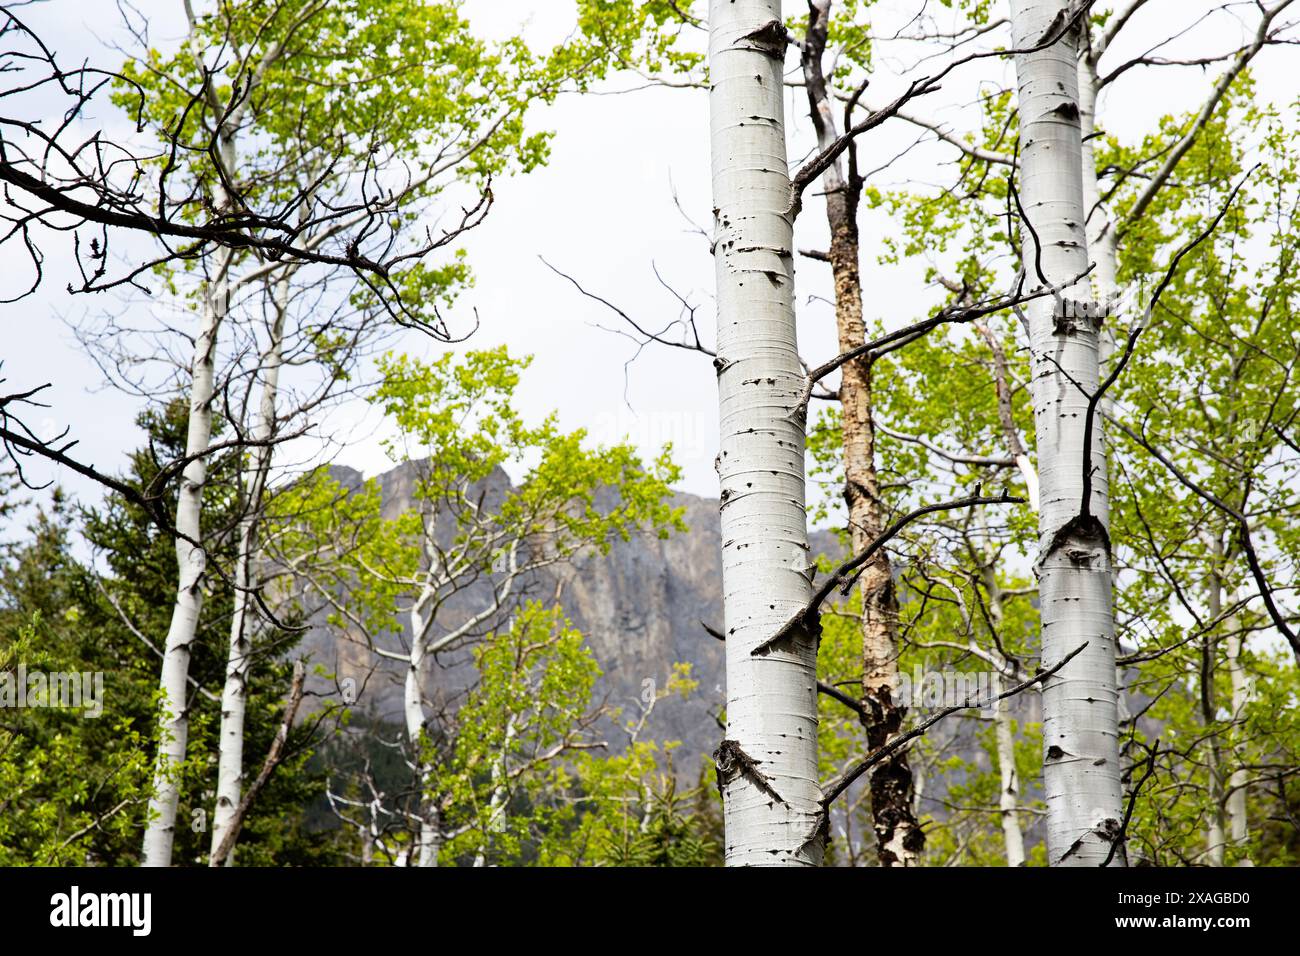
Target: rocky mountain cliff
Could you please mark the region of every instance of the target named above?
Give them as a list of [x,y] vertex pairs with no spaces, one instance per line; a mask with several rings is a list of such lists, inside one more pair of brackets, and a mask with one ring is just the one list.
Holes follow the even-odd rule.
[[[670,697],[657,703],[642,735],[646,738],[683,741],[677,766],[695,771],[701,755],[710,753],[721,738],[715,718],[724,702],[724,645],[707,634],[704,624],[722,628],[721,563],[717,500],[676,493],[672,504],[683,508],[688,531],[672,533],[666,540],[648,534],[614,544],[608,554],[584,554],[571,566],[529,582],[529,590],[537,599],[550,602],[558,590],[567,617],[582,631],[605,675],[596,693],[626,715],[637,715],[647,680],[662,688],[675,662],[689,663],[700,688],[687,699]],[[400,720],[402,691],[400,665],[389,663],[366,681],[373,658],[366,649],[333,628],[319,627],[305,641],[315,660],[342,678],[353,677],[365,688],[359,704],[385,718]],[[380,476],[384,513],[390,517],[412,507],[416,466],[407,463]],[[467,661],[463,654],[431,669],[429,694],[444,694],[461,684]],[[481,605],[485,585],[471,590],[448,609],[449,625]],[[336,467],[335,478],[353,488],[362,481],[359,472]],[[814,534],[814,551],[836,549],[834,536],[824,532]],[[488,496],[504,491],[508,480],[502,472],[489,481]]]

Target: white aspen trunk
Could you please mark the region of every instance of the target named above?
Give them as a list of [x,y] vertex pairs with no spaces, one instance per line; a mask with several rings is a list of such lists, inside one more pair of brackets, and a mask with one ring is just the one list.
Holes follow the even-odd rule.
[[[390,857],[389,848],[383,839],[380,818],[382,814],[382,795],[375,793],[372,780],[371,791],[375,794],[366,806],[366,820],[358,825],[361,841],[361,866],[367,866],[374,862],[376,850]],[[393,861],[394,866],[399,865]]]
[[[1018,804],[1020,788],[1015,759],[1014,738],[1009,701],[1000,699],[995,705],[995,736],[996,754],[1000,775],[999,810],[1007,864],[1010,868],[1023,866],[1025,862],[1025,851],[1023,833],[1019,820],[1019,808]],[[993,692],[999,695],[1005,691],[1002,675],[994,673]]]
[[142,865],[164,867],[171,864],[180,788],[178,776],[186,754],[188,727],[186,696],[189,663],[203,601],[203,582],[207,558],[202,546],[201,513],[210,441],[217,341],[220,327],[229,306],[228,272],[234,253],[224,249],[215,254],[216,269],[205,291],[191,369],[190,402],[185,454],[190,460],[182,473],[175,518],[178,577],[175,604],[165,644],[160,680],[161,709],[158,746],[142,849]]
[[[235,253],[228,247],[214,253],[214,269],[203,292],[200,326],[196,334],[190,376],[190,401],[186,445],[187,467],[182,471],[175,519],[178,574],[175,604],[165,643],[160,678],[160,704],[159,739],[142,846],[142,866],[166,867],[171,864],[180,789],[178,775],[185,758],[188,739],[188,717],[186,699],[189,664],[203,602],[203,582],[207,557],[202,545],[202,503],[207,471],[207,453],[211,440],[216,355],[219,333],[233,294],[228,278]],[[219,160],[227,171],[234,170],[237,154],[232,125],[218,131]],[[230,201],[223,187],[214,188],[213,199],[217,211],[225,211]]]
[[1040,496],[1037,470],[1029,456],[1023,453],[1015,456],[1015,463],[1026,486],[1026,495],[1030,506],[1035,512],[1039,511],[1039,504]]
[[[211,852],[216,853],[240,803],[243,778],[243,753],[247,684],[251,650],[248,620],[253,602],[248,589],[254,586],[253,555],[256,548],[261,506],[269,477],[273,448],[267,443],[272,438],[276,424],[279,376],[282,364],[283,330],[288,307],[289,280],[287,275],[278,281],[275,290],[275,314],[268,347],[263,359],[263,376],[258,414],[251,436],[254,441],[263,443],[253,447],[251,465],[243,479],[246,490],[244,512],[240,521],[236,560],[232,576],[235,589],[226,675],[222,697],[222,713],[219,734],[218,777]],[[233,847],[225,859],[225,866],[232,866],[235,853]]]
[[[1207,768],[1211,812],[1207,827],[1207,862],[1213,866],[1224,866],[1227,846],[1244,847],[1249,843],[1249,833],[1245,784],[1247,772],[1238,766],[1224,777],[1224,763],[1237,763],[1233,745],[1237,722],[1241,719],[1248,701],[1249,683],[1241,661],[1242,637],[1237,630],[1240,623],[1233,614],[1224,622],[1228,632],[1224,639],[1230,686],[1231,719],[1225,737],[1229,758],[1225,762],[1221,740],[1216,735],[1208,740]],[[1212,618],[1219,618],[1223,608],[1222,576],[1216,570],[1211,576],[1208,606]],[[1212,685],[1202,689],[1203,719],[1207,727],[1217,719],[1217,704]],[[1201,680],[1212,681],[1216,641],[1207,635]],[[1224,559],[1222,539],[1218,536],[1212,545],[1216,568]],[[1253,866],[1252,861],[1246,855],[1236,865]],[[1236,594],[1228,594],[1229,604],[1236,604]]]
[[[1053,865],[1099,866],[1108,858],[1121,826],[1122,812],[1117,722],[1118,715],[1110,548],[1107,533],[1108,491],[1100,421],[1095,422],[1091,447],[1083,448],[1088,395],[1098,384],[1098,329],[1090,317],[1070,307],[1070,299],[1086,296],[1086,289],[1067,289],[1060,305],[1049,295],[1028,304],[1040,491],[1038,575],[1040,589],[1043,666],[1050,667],[1086,643],[1087,647],[1043,685],[1044,731],[1044,774],[1049,862]],[[1023,230],[1023,256],[1030,287],[1041,286],[1035,263],[1039,255],[1049,283],[1064,284],[1087,270],[1077,61],[1078,31],[1073,28],[1048,47],[1016,55],[1021,131],[1021,195],[1030,223]],[[1039,46],[1067,20],[1067,0],[1011,0],[1013,44],[1020,51]],[[1083,505],[1085,461],[1090,461],[1091,485],[1086,512]],[[1125,865],[1122,851],[1114,853],[1111,865]]]
[[[1247,771],[1237,766],[1228,777],[1229,792],[1226,802],[1229,840],[1234,847],[1245,849],[1249,843],[1249,826],[1246,789]],[[1240,633],[1230,633],[1227,637],[1227,664],[1230,678],[1232,710],[1234,721],[1242,720],[1249,699],[1249,682],[1241,659],[1242,637]],[[1247,854],[1238,861],[1237,866],[1253,866],[1253,862]],[[1235,618],[1229,620],[1229,627],[1234,628],[1239,624]]]
[[1225,805],[1223,776],[1223,764],[1220,738],[1209,729],[1215,722],[1216,712],[1213,683],[1213,661],[1217,642],[1212,636],[1207,636],[1203,650],[1202,682],[1209,685],[1201,687],[1202,717],[1208,736],[1205,760],[1206,765],[1208,798],[1210,809],[1206,826],[1206,865],[1221,867],[1225,862],[1226,841],[1225,832]]
[[[1244,820],[1238,821],[1232,817],[1231,802],[1238,794],[1229,790],[1233,778],[1241,779],[1235,772],[1224,779],[1224,743],[1232,754],[1233,723],[1239,716],[1239,707],[1244,705],[1244,700],[1239,700],[1239,683],[1244,682],[1244,674],[1239,673],[1240,635],[1234,635],[1226,640],[1231,687],[1232,721],[1222,735],[1210,731],[1218,721],[1219,708],[1215,680],[1219,639],[1212,630],[1203,637],[1202,650],[1200,700],[1202,722],[1206,728],[1207,746],[1206,763],[1210,809],[1206,831],[1207,863],[1211,866],[1223,866],[1226,861],[1226,851],[1230,834],[1235,835],[1239,829],[1244,833]],[[1222,569],[1225,562],[1223,531],[1219,531],[1211,542],[1212,565],[1208,589],[1208,608],[1211,618],[1216,620],[1222,615],[1224,593]],[[1233,615],[1224,623],[1230,630],[1238,625]],[[1239,808],[1244,814],[1244,790]]]
[[[1206,828],[1206,859],[1208,866],[1223,867],[1225,857],[1224,800],[1220,738],[1211,729],[1217,721],[1217,709],[1215,689],[1215,671],[1218,640],[1213,631],[1206,633],[1201,642],[1200,697],[1201,720],[1206,731],[1206,763],[1208,800],[1210,807]],[[1219,570],[1223,564],[1222,532],[1213,541],[1208,607],[1212,618],[1217,619],[1222,612],[1222,578]]]
[[977,322],[973,325],[989,347],[992,354],[1000,424],[1007,450],[1015,462],[1026,487],[1028,503],[1035,513],[1040,512],[1039,485],[1037,470],[1021,441],[1019,430],[1014,419],[1010,370],[1005,350],[998,338],[986,324]]
[[[1007,865],[1011,867],[1023,866],[1025,862],[1024,839],[1019,817],[1020,784],[1015,757],[1015,744],[1009,700],[1001,699],[995,701],[995,752],[1000,776],[999,813]],[[1004,596],[997,578],[993,554],[981,570],[988,597],[990,621],[996,633],[1001,633],[1004,617],[1003,605]],[[998,698],[1006,690],[1003,674],[995,669],[993,676],[993,695]]]
[[506,757],[515,735],[516,718],[514,714],[507,721],[502,749],[492,766],[491,775],[491,793],[484,838],[473,862],[473,867],[482,868],[487,866],[487,853],[492,835],[500,832],[503,828],[507,789],[505,780],[506,772]]
[[1207,866],[1222,867],[1225,861],[1225,844],[1222,788],[1220,784],[1220,760],[1217,746],[1211,743],[1207,757],[1207,771],[1209,782],[1209,797],[1211,808],[1206,830],[1206,856]]
[[714,203],[720,446],[721,523],[727,678],[727,738],[716,753],[725,804],[727,865],[820,865],[823,848],[817,754],[816,637],[800,633],[759,655],[751,653],[805,607],[811,596],[805,505],[805,421],[801,403],[804,375],[798,356],[793,301],[792,206],[786,152],[782,90],[786,39],[779,0],[710,0],[709,41],[712,178]]
[[422,807],[415,864],[419,867],[432,868],[437,867],[441,844],[441,829],[435,813]]
[[644,834],[649,832],[653,817],[653,804],[652,795],[648,787],[641,787],[641,817],[638,828],[640,832]]
[[374,839],[369,826],[360,826],[361,848],[361,857],[360,862],[363,867],[372,865],[374,856]]
[[[1097,104],[1100,82],[1097,65],[1104,48],[1085,46],[1078,59],[1080,124],[1081,130],[1083,193],[1088,251],[1094,265],[1091,280],[1096,302],[1105,307],[1107,320],[1101,329],[1099,344],[1099,363],[1102,370],[1108,368],[1116,347],[1114,329],[1124,325],[1118,282],[1118,227],[1103,204],[1098,180],[1094,135],[1097,130]],[[1102,398],[1100,412],[1109,415],[1113,410],[1113,402],[1109,395]]]
[[[432,770],[419,754],[425,743],[425,728],[426,718],[422,688],[428,624],[419,610],[422,602],[418,601],[410,613],[412,633],[409,663],[404,680],[404,714],[409,741],[413,749],[413,758],[417,764],[417,776],[421,789],[425,786]],[[440,824],[427,796],[422,791],[420,798],[418,841],[415,854],[416,865],[420,867],[437,867],[441,841]]]
[[1094,135],[1097,131],[1097,98],[1100,82],[1097,67],[1100,51],[1085,50],[1079,59],[1079,98],[1082,163],[1083,196],[1087,227],[1088,251],[1095,265],[1091,278],[1097,301],[1103,304],[1113,303],[1118,291],[1118,265],[1117,258],[1118,230],[1103,202],[1098,182]]

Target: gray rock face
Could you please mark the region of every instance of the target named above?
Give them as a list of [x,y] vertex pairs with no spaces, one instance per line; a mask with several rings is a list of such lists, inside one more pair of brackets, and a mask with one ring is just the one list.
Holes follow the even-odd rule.
[[[707,633],[703,624],[722,629],[721,564],[717,500],[676,493],[672,503],[683,508],[688,532],[672,532],[665,540],[648,533],[614,543],[607,554],[586,552],[571,565],[540,576],[527,585],[527,594],[549,604],[557,594],[568,618],[582,631],[604,674],[596,694],[611,706],[622,708],[625,719],[639,715],[642,697],[652,686],[662,688],[676,662],[689,663],[700,687],[686,699],[674,696],[657,703],[642,738],[683,742],[675,764],[693,775],[701,756],[711,752],[721,737],[716,718],[724,704],[724,645]],[[383,718],[400,720],[402,665],[387,661],[371,674],[375,658],[356,638],[322,625],[309,634],[304,643],[315,659],[342,679],[352,677],[364,690],[359,704]],[[384,515],[390,518],[414,506],[413,493],[418,465],[407,463],[380,476]],[[432,699],[450,700],[470,679],[467,652],[443,657],[431,672],[426,690]],[[469,591],[448,609],[447,623],[452,625],[484,602],[486,583]],[[334,476],[343,486],[358,487],[362,476],[349,468],[334,468]],[[835,551],[835,537],[825,532],[814,534],[813,551]],[[501,473],[489,480],[489,494],[504,490],[508,478]],[[611,727],[610,744],[622,743],[617,730]]]
[[662,688],[675,662],[689,663],[700,686],[689,698],[670,697],[657,703],[645,731],[652,738],[684,741],[683,766],[696,766],[695,755],[710,752],[721,737],[714,717],[724,705],[724,645],[707,634],[702,622],[720,630],[722,621],[717,502],[686,495],[676,495],[673,504],[684,508],[688,533],[674,533],[664,540],[649,536],[615,544],[607,555],[587,554],[571,573],[562,598],[567,614],[583,632],[605,674],[603,689],[610,703],[636,715],[648,680]]

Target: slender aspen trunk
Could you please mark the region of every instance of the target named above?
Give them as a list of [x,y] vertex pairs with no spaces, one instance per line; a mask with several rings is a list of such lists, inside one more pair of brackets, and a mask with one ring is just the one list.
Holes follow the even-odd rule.
[[1039,484],[1037,471],[1022,441],[1014,417],[1013,397],[1010,368],[1006,352],[998,338],[986,323],[977,322],[973,325],[989,347],[992,355],[995,385],[1000,425],[1008,454],[1013,458],[1025,484],[1029,505],[1036,514],[1040,508]]
[[[1218,636],[1212,629],[1206,633],[1201,642],[1200,691],[1200,718],[1207,735],[1207,748],[1206,760],[1210,811],[1206,825],[1206,858],[1209,866],[1223,866],[1225,861],[1225,815],[1221,744],[1220,735],[1212,730],[1217,722],[1217,708],[1215,678]],[[1212,619],[1217,619],[1222,613],[1223,582],[1219,569],[1223,562],[1222,532],[1218,532],[1212,546],[1212,567],[1209,578],[1208,610]]]
[[[218,777],[211,852],[216,853],[240,803],[244,775],[243,760],[247,683],[251,659],[249,620],[252,604],[250,589],[255,586],[253,563],[257,542],[261,510],[273,455],[270,442],[276,425],[279,377],[283,359],[283,330],[288,307],[289,281],[286,275],[278,281],[274,293],[275,314],[267,350],[262,360],[263,376],[258,414],[251,436],[255,443],[250,466],[242,477],[245,488],[244,511],[240,520],[236,559],[233,571],[234,603],[219,735]],[[233,866],[234,850],[226,856],[225,866]]]
[[[1083,194],[1089,255],[1095,264],[1091,277],[1093,288],[1099,304],[1113,304],[1118,294],[1118,230],[1103,202],[1098,181],[1095,145],[1097,130],[1097,99],[1100,83],[1097,65],[1102,51],[1089,46],[1081,52],[1078,68]],[[1113,343],[1113,337],[1103,336]]]
[[370,826],[362,826],[360,829],[361,844],[362,842],[360,863],[363,867],[372,864],[374,857],[374,840]]
[[438,868],[442,841],[442,836],[440,816],[434,808],[423,808],[420,824],[418,850],[416,857],[418,867],[431,868]]
[[[1233,751],[1232,742],[1248,701],[1249,683],[1241,660],[1242,640],[1239,620],[1231,614],[1224,623],[1228,633],[1222,638],[1229,678],[1231,715],[1228,727],[1223,735],[1213,734],[1208,739],[1209,751],[1207,765],[1212,810],[1207,826],[1207,857],[1210,865],[1221,866],[1226,864],[1226,851],[1229,846],[1245,849],[1250,841],[1245,785],[1248,773],[1238,765],[1225,774],[1225,766],[1241,762]],[[1201,709],[1203,722],[1207,730],[1217,722],[1218,704],[1214,678],[1219,638],[1209,633],[1203,643]],[[1213,543],[1212,553],[1216,568],[1211,574],[1208,607],[1211,618],[1217,618],[1223,613],[1224,595],[1223,579],[1217,568],[1225,559],[1222,535],[1221,531]],[[1253,866],[1250,856],[1246,855],[1236,862],[1240,866]],[[1226,597],[1230,605],[1236,602],[1236,594],[1230,593]],[[1228,759],[1223,754],[1225,739],[1228,745]]]
[[[995,705],[995,745],[1000,777],[999,812],[1007,865],[1011,867],[1023,866],[1025,862],[1025,850],[1023,833],[1019,819],[1019,801],[1020,787],[1015,758],[1013,723],[1011,717],[1009,700],[998,700]],[[1005,691],[1005,683],[1001,674],[995,673],[993,679],[993,693],[998,696]]]
[[[1237,765],[1229,776],[1226,803],[1228,834],[1231,845],[1244,852],[1237,866],[1253,866],[1253,862],[1248,854],[1249,834],[1246,782],[1248,778],[1247,771]],[[1230,631],[1226,638],[1227,664],[1230,679],[1233,722],[1242,721],[1249,699],[1249,683],[1242,661],[1242,634],[1238,631],[1239,623],[1235,617],[1228,620]],[[1241,762],[1234,756],[1234,763]]]
[[414,864],[420,867],[437,867],[441,842],[441,830],[433,804],[423,789],[427,785],[432,769],[424,760],[421,751],[427,744],[425,725],[427,720],[424,706],[423,683],[426,654],[425,634],[428,626],[419,611],[418,602],[411,612],[412,633],[410,655],[404,682],[404,714],[408,739],[413,749],[413,759],[417,765],[416,774],[421,791],[419,799],[419,825]]
[[[1020,783],[1016,764],[1014,733],[1009,700],[998,699],[995,704],[995,752],[1000,776],[999,813],[1007,865],[1013,867],[1023,866],[1025,862],[1024,838],[1019,818]],[[981,574],[988,597],[989,619],[995,632],[1001,633],[1004,616],[1004,596],[996,575],[995,556],[981,567]],[[1006,688],[1003,674],[995,670],[993,677],[993,695],[1000,696]]]
[[[898,609],[889,554],[882,548],[861,574],[863,664],[863,721],[869,752],[883,746],[901,731],[907,710],[892,696],[899,683]],[[862,551],[885,530],[875,462],[870,359],[865,356],[842,365],[840,391],[845,497],[853,553]],[[866,338],[862,304],[858,210],[862,184],[851,149],[847,180],[838,162],[831,164],[822,176],[830,238],[829,258],[834,280],[838,349],[844,353],[862,345]],[[924,846],[924,834],[915,813],[914,783],[905,748],[871,769],[869,787],[878,858],[882,866],[916,866]],[[822,65],[832,0],[811,0],[802,60],[811,117],[822,149],[832,144],[838,135]]]
[[[1089,395],[1098,386],[1098,328],[1088,310],[1072,307],[1087,291],[1076,287],[1060,298],[1041,297],[1028,305],[1040,492],[1038,576],[1040,591],[1043,665],[1051,666],[1086,643],[1086,648],[1043,686],[1044,728],[1044,774],[1049,862],[1053,865],[1099,866],[1110,856],[1123,817],[1118,746],[1118,704],[1108,518],[1108,489],[1100,421],[1094,422],[1091,447],[1083,447]],[[1067,0],[1011,0],[1014,48],[1025,51],[1061,37],[1043,48],[1015,55],[1021,128],[1021,194],[1028,219],[1021,242],[1030,287],[1041,286],[1036,263],[1040,262],[1049,283],[1064,284],[1087,270],[1077,58],[1079,29],[1062,29],[1068,21]],[[1114,853],[1111,865],[1124,865],[1123,851]]]
[[[1107,370],[1116,348],[1114,328],[1124,326],[1118,282],[1118,226],[1104,205],[1099,185],[1095,147],[1097,128],[1097,100],[1101,84],[1097,65],[1104,50],[1099,41],[1090,42],[1090,29],[1085,25],[1078,65],[1083,192],[1088,250],[1094,267],[1090,277],[1096,302],[1103,306],[1108,320],[1101,328],[1099,342],[1099,366]],[[1108,395],[1102,398],[1100,412],[1105,415],[1113,414],[1113,399]]]
[[1219,743],[1216,738],[1211,737],[1206,760],[1208,780],[1208,798],[1211,808],[1206,826],[1206,862],[1208,866],[1221,867],[1225,864],[1225,837],[1223,789],[1221,775],[1222,762]]
[[725,805],[727,865],[819,865],[824,842],[817,755],[816,635],[800,633],[761,654],[752,653],[806,606],[811,594],[805,503],[805,409],[801,407],[804,376],[798,353],[793,305],[792,208],[783,114],[783,62],[787,43],[779,0],[711,0],[709,7],[710,114],[717,293],[717,361],[721,447],[718,457],[727,675],[727,736],[715,754]]
[[[1007,865],[1014,868],[1025,864],[1024,838],[1019,815],[1020,784],[1015,754],[1015,740],[1009,700],[998,699],[995,703],[995,754],[1000,776],[999,813]],[[993,370],[1000,425],[1007,451],[1016,463],[1026,486],[1030,507],[1037,513],[1040,508],[1038,474],[1021,439],[1014,417],[1010,368],[1006,352],[997,336],[985,323],[977,322],[973,326],[989,347],[993,358]],[[995,641],[1001,633],[1005,617],[1004,606],[1006,598],[997,576],[998,551],[992,548],[979,569],[987,596],[989,620]],[[1005,679],[1001,669],[995,669],[993,677],[993,695],[999,698],[1005,689]],[[1010,663],[996,650],[995,662],[1002,667]],[[987,539],[988,528],[981,514],[981,522]]]
[[[861,574],[863,671],[863,719],[869,752],[882,747],[902,731],[907,708],[892,695],[899,682],[898,608],[891,563],[886,550],[880,549]],[[851,548],[856,553],[866,549],[885,529],[874,457],[874,426],[871,403],[871,368],[868,359],[846,363],[841,372],[840,393],[846,504],[849,518]],[[917,866],[925,838],[915,812],[913,776],[905,748],[873,767],[868,781],[879,862],[884,866]],[[836,316],[840,351],[848,351],[865,341],[858,257],[858,230],[853,218],[856,201],[846,200],[842,193],[828,197],[832,227],[831,255],[836,291]]]
[[515,736],[515,716],[511,715],[507,722],[501,753],[493,762],[491,773],[491,792],[484,838],[473,862],[474,868],[482,868],[487,866],[487,856],[492,836],[504,829],[506,800],[508,795],[506,784],[506,756]]
[[178,578],[174,608],[165,644],[160,680],[161,702],[158,749],[142,849],[142,865],[163,867],[171,864],[180,789],[179,773],[186,756],[188,732],[188,707],[186,699],[189,664],[203,602],[203,585],[206,563],[201,527],[202,503],[208,464],[206,455],[211,439],[217,341],[221,324],[229,307],[228,273],[234,253],[223,249],[215,255],[215,269],[205,290],[191,368],[190,403],[185,454],[190,460],[182,472],[175,519]]

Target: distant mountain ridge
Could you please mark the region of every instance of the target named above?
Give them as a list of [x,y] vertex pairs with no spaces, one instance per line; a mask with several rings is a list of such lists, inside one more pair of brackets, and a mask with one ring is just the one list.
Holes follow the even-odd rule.
[[[642,735],[645,739],[681,740],[677,767],[694,772],[701,755],[711,753],[722,735],[715,719],[725,700],[724,647],[704,627],[722,628],[721,569],[718,500],[675,492],[671,504],[683,508],[687,532],[673,532],[664,540],[652,534],[635,535],[629,542],[615,541],[607,554],[586,552],[571,565],[539,576],[529,584],[532,595],[549,604],[558,591],[566,615],[583,634],[604,674],[596,693],[612,707],[622,707],[625,715],[637,715],[646,680],[662,687],[676,662],[689,663],[700,687],[687,699],[669,698],[657,703]],[[315,661],[342,677],[362,678],[373,662],[370,653],[357,643],[340,637],[332,628],[316,627],[303,642]],[[401,719],[401,666],[387,662],[365,686],[360,705],[388,719]],[[417,464],[408,462],[378,476],[384,514],[391,518],[413,507]],[[432,695],[463,683],[465,655],[432,669],[426,691]],[[353,469],[335,466],[331,474],[346,487],[360,487],[363,475]],[[451,622],[474,610],[474,589],[447,612]],[[836,537],[828,532],[813,533],[813,551],[836,552]],[[510,479],[500,470],[487,480],[489,496],[508,489]],[[622,744],[615,736],[610,745]]]

